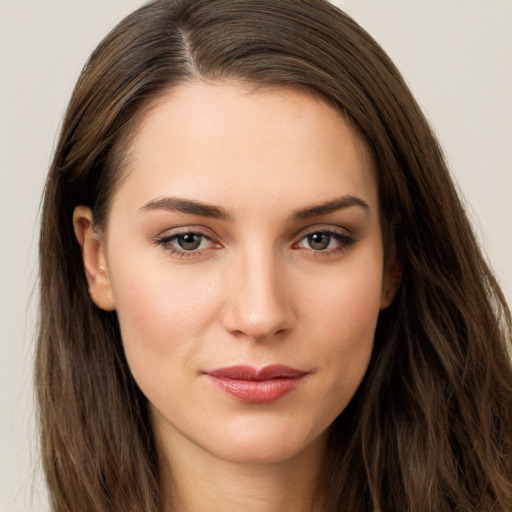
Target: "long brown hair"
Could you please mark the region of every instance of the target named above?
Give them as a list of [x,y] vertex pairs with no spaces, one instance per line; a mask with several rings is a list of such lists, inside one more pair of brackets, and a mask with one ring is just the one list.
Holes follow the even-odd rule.
[[383,228],[389,246],[392,241],[401,263],[402,281],[393,305],[380,314],[372,358],[364,380],[348,407],[332,425],[328,452],[319,480],[319,493],[326,511],[376,512],[479,511],[510,512],[512,508],[512,412],[511,319],[503,295],[482,256],[435,137],[396,68],[375,41],[348,16],[323,0],[161,0],[149,3],[123,20],[95,50],[82,72],[69,105],[45,189],[40,242],[40,324],[35,375],[39,404],[42,456],[54,512],[158,512],[162,510],[158,481],[158,456],[148,418],[147,401],[134,382],[125,361],[116,313],[99,310],[91,301],[72,224],[72,209],[81,204],[92,207],[95,223],[101,228],[108,217],[109,200],[122,178],[123,160],[138,120],[157,97],[176,85],[198,77],[205,80],[233,79],[260,87],[291,87],[305,89],[336,106],[366,141],[375,163]]

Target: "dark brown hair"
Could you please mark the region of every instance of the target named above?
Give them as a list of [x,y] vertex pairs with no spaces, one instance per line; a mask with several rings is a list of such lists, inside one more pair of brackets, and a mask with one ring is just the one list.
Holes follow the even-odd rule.
[[85,66],[69,105],[45,189],[40,242],[40,325],[35,376],[38,395],[43,462],[54,512],[159,512],[162,508],[158,478],[158,458],[148,418],[147,402],[133,380],[125,361],[116,313],[99,310],[90,299],[79,248],[73,232],[72,213],[77,204],[91,206],[96,224],[103,227],[108,215],[109,200],[120,180],[125,155],[138,120],[157,98],[175,85],[197,78],[209,81],[232,79],[261,87],[289,87],[305,89],[336,106],[366,141],[375,162],[383,226],[401,261],[402,281],[393,304],[380,314],[372,358],[364,380],[348,407],[332,425],[328,452],[319,480],[319,493],[326,511],[375,512],[508,511],[512,510],[512,371],[510,359],[511,319],[502,294],[481,254],[434,135],[396,68],[375,41],[348,16],[323,0],[159,0],[146,5],[123,20],[96,49]]

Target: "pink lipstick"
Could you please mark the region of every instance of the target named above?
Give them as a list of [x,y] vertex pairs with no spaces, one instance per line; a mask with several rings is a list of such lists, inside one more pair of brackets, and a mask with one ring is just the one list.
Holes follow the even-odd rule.
[[276,401],[295,389],[307,373],[284,365],[271,365],[258,369],[249,366],[239,365],[210,370],[204,372],[209,381],[217,388],[236,399],[247,403],[258,404],[264,404]]

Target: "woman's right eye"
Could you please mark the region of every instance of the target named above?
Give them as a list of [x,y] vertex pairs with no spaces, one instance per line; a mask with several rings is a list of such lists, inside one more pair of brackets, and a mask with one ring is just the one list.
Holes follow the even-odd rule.
[[187,233],[187,234],[176,236],[175,239],[176,244],[182,249],[186,251],[190,251],[199,249],[204,240],[204,236],[196,233]]
[[202,251],[204,251],[215,247],[218,245],[213,243],[211,239],[201,232],[194,232],[185,232],[167,236],[164,236],[156,240],[156,243],[161,246],[170,253],[179,255],[182,257],[187,257],[200,255]]

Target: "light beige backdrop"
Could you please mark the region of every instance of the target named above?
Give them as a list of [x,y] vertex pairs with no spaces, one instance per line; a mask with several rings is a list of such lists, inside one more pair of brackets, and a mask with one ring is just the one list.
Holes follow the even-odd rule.
[[[34,305],[37,297],[32,293],[36,280],[37,217],[40,195],[62,114],[78,74],[88,55],[106,32],[126,14],[144,2],[132,0],[0,0],[0,391],[0,512],[38,512],[48,510],[37,461],[37,438],[33,415],[31,383],[31,369],[34,341]],[[444,147],[454,174],[468,201],[468,208],[510,302],[512,298],[512,154],[512,0],[341,0],[336,2],[354,16],[385,48],[401,70],[434,126]]]

